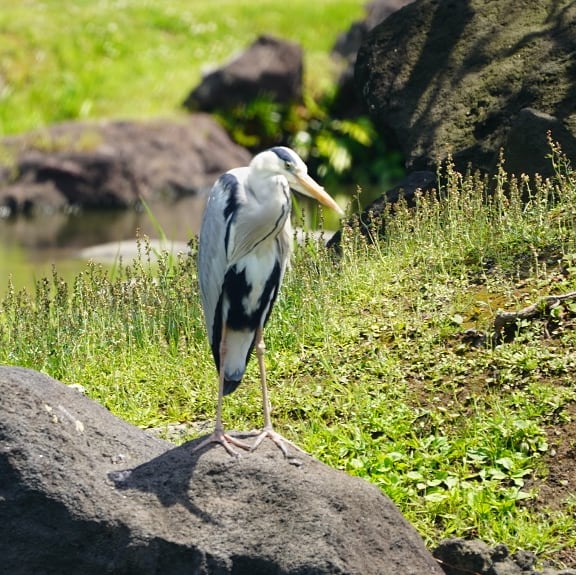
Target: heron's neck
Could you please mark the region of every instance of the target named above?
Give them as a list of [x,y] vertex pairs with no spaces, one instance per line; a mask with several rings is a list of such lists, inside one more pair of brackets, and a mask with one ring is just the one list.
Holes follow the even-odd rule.
[[253,173],[248,176],[248,186],[251,194],[261,208],[267,208],[274,211],[274,208],[280,209],[287,204],[290,204],[290,195],[288,183],[284,177],[277,174],[276,173]]

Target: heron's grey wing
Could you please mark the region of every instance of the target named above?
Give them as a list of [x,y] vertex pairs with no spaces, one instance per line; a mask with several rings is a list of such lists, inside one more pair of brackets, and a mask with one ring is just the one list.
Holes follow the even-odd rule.
[[221,318],[215,318],[216,309],[221,296],[224,279],[228,265],[226,246],[231,225],[238,207],[238,196],[241,185],[238,175],[228,172],[218,179],[211,190],[204,213],[199,238],[198,269],[199,282],[203,309],[210,344],[214,349],[214,319],[221,321]]

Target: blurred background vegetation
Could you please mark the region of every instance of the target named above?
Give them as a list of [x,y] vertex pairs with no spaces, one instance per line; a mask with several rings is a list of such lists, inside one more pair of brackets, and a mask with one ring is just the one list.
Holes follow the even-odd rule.
[[79,0],[72,3],[66,0],[0,0],[0,135],[20,133],[63,121],[101,119],[138,119],[154,117],[173,117],[184,113],[181,104],[190,90],[200,82],[202,72],[218,66],[248,46],[258,35],[266,33],[297,42],[303,47],[305,60],[304,106],[283,107],[264,100],[249,103],[241,109],[219,117],[237,142],[254,150],[279,141],[295,148],[312,164],[311,169],[329,185],[352,183],[368,187],[388,185],[402,176],[401,159],[397,153],[389,152],[366,117],[345,120],[333,117],[331,106],[339,73],[343,67],[329,55],[338,36],[364,15],[364,0],[295,0],[285,3],[266,0],[243,2],[232,0],[170,0],[159,3],[145,0]]
[[[189,114],[182,105],[190,91],[199,84],[203,73],[221,66],[248,47],[259,35],[268,34],[301,44],[304,56],[304,101],[287,107],[262,99],[216,115],[235,141],[255,152],[268,145],[285,144],[295,148],[308,163],[312,174],[335,196],[353,198],[362,190],[358,201],[363,207],[403,176],[402,160],[398,153],[389,151],[367,117],[346,118],[335,112],[337,81],[346,64],[329,55],[339,36],[365,16],[364,0],[297,0],[281,3],[270,0],[166,0],[161,2],[146,0],[0,0],[0,137],[7,137],[70,121],[173,119]],[[113,219],[134,219],[133,230],[147,228],[143,214],[82,213],[45,215],[33,218],[0,216],[0,295],[5,291],[9,276],[17,287],[32,286],[37,279],[50,274],[52,265],[70,281],[85,264],[78,257],[78,246],[68,238],[78,238],[78,230],[100,228],[102,243],[127,239],[114,236]],[[170,213],[184,208],[154,206],[155,214],[162,213],[161,223],[171,240],[188,240],[194,233],[194,229],[180,230],[180,223],[172,221]],[[307,213],[307,223],[313,226],[316,219]],[[335,223],[323,222],[329,229]],[[0,144],[0,163],[4,155]]]

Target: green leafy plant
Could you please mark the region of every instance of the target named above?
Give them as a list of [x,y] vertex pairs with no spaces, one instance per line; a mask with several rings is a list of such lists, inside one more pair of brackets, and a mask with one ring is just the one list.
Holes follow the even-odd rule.
[[402,160],[400,153],[387,150],[383,141],[377,134],[370,120],[365,116],[349,119],[335,117],[331,112],[332,98],[328,94],[317,100],[305,95],[303,104],[279,104],[265,96],[228,110],[220,110],[217,115],[223,125],[238,143],[256,152],[275,145],[287,145],[295,149],[307,163],[312,172],[322,179],[326,186],[340,186],[353,184],[380,189],[391,185],[403,175]]

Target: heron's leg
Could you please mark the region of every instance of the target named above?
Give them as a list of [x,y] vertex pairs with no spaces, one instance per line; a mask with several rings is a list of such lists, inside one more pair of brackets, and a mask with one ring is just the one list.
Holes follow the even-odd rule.
[[262,430],[258,435],[251,449],[254,452],[267,436],[281,449],[285,457],[288,457],[288,453],[286,443],[300,451],[304,451],[297,446],[274,431],[271,421],[270,412],[270,404],[268,398],[268,394],[266,382],[266,371],[264,359],[265,347],[262,328],[258,328],[256,335],[256,342],[255,347],[258,360],[260,374],[262,394],[264,422],[264,426]]
[[256,351],[259,367],[263,405],[264,425],[264,430],[273,430],[270,415],[270,406],[266,382],[266,370],[264,358],[265,352],[265,343],[263,337],[263,328],[258,328],[256,335]]
[[215,426],[215,432],[223,432],[222,415],[223,398],[224,380],[224,359],[227,351],[226,344],[226,326],[224,325],[222,329],[222,336],[220,346],[220,355],[219,378],[218,393]]
[[222,334],[220,346],[220,358],[219,381],[217,407],[215,425],[214,431],[206,438],[193,448],[193,453],[212,443],[218,443],[222,445],[230,455],[239,456],[238,452],[232,448],[230,443],[246,450],[251,450],[250,446],[224,432],[221,413],[222,413],[224,382],[224,361],[227,349],[226,346],[226,326],[224,325],[222,330]]

